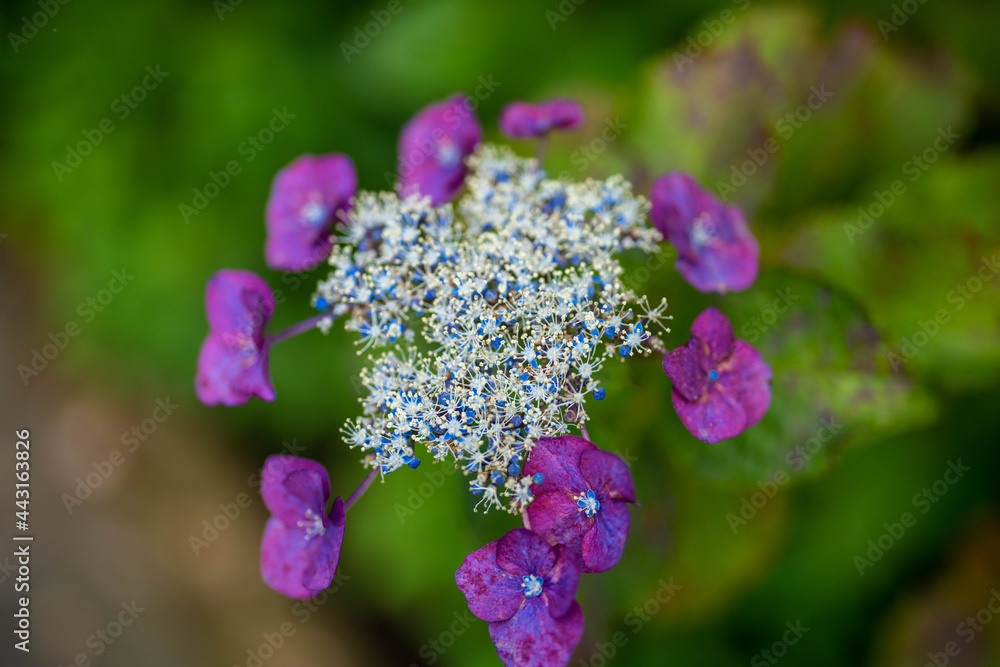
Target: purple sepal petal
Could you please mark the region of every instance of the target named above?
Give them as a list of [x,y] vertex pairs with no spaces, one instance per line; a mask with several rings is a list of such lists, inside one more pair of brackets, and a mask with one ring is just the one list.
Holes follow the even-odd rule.
[[220,404],[231,407],[246,403],[255,395],[266,401],[274,401],[275,395],[269,372],[269,359],[266,341],[259,350],[249,340],[226,333],[210,333],[204,341],[199,353],[195,383],[196,394],[202,403],[209,406]]
[[444,101],[427,106],[411,119],[402,130],[399,143],[399,188],[404,197],[417,192],[430,198],[432,205],[436,206],[451,200],[463,186],[467,172],[465,158],[473,152],[482,139],[482,131],[468,98],[459,94],[451,97]]
[[605,500],[623,500],[629,502],[635,502],[635,493],[633,480],[627,463],[616,454],[598,449],[585,451],[580,457],[580,469],[583,476],[595,492],[603,507]]
[[524,469],[524,475],[531,476],[541,473],[544,477],[543,483],[533,486],[536,494],[557,490],[570,491],[575,494],[586,488],[586,483],[579,470],[579,458],[585,450],[597,449],[595,445],[580,437],[568,435],[557,437],[542,437],[536,441]]
[[704,367],[706,371],[717,366],[732,354],[735,339],[732,326],[728,318],[724,314],[714,307],[708,307],[694,319],[691,329],[692,337],[700,341],[705,347]]
[[702,189],[690,175],[672,172],[656,180],[651,189],[651,218],[654,224],[679,251],[675,267],[690,284],[701,292],[721,292],[745,290],[755,281],[758,271],[759,246],[746,224],[742,211],[736,207],[725,205],[711,193]]
[[578,603],[574,602],[565,615],[557,619],[550,615],[543,601],[538,597],[529,599],[509,621],[489,623],[489,632],[502,662],[508,667],[562,667],[568,664],[582,635],[584,623],[582,611]]
[[476,617],[486,621],[504,621],[510,618],[520,607],[525,598],[522,586],[522,577],[510,573],[497,565],[498,539],[469,554],[456,572],[456,584],[466,598],[470,610]]
[[303,586],[308,589],[318,591],[328,588],[333,581],[339,561],[345,532],[346,514],[344,502],[339,495],[334,501],[330,514],[324,520],[324,532],[311,562],[305,569],[303,573]]
[[[305,531],[297,526],[289,526],[276,517],[271,517],[266,524],[261,547],[261,570],[264,581],[272,589],[287,596],[302,599],[313,597],[330,584],[313,588],[306,585],[306,571],[315,566],[316,559],[322,550],[322,541],[313,537],[307,539]],[[318,579],[314,577],[311,583],[316,583]],[[339,548],[335,556],[339,557]]]
[[565,491],[558,490],[537,495],[528,506],[526,510],[530,524],[533,530],[553,544],[561,544],[579,553],[582,538],[593,522],[580,509],[575,498]]
[[275,305],[271,289],[265,280],[251,272],[238,270],[224,269],[215,273],[206,284],[205,305],[210,331],[214,333],[227,333],[247,338],[259,348],[263,342],[263,330],[273,314]]
[[330,495],[329,479],[325,468],[315,461],[288,455],[272,455],[267,458],[261,472],[261,492],[265,505],[272,514],[288,524],[293,526],[305,517],[306,509],[319,516],[323,514]]
[[584,535],[582,543],[582,553],[583,563],[587,572],[601,572],[611,569],[619,562],[623,554],[630,527],[630,516],[626,502],[619,500],[609,500],[602,503],[601,509],[596,513],[591,529]]
[[663,362],[663,368],[676,390],[688,400],[695,401],[703,395],[707,387],[708,380],[705,368],[705,347],[696,340],[690,340],[687,344],[677,347],[666,355]]
[[733,394],[747,413],[747,428],[758,423],[767,411],[771,401],[770,380],[773,374],[770,368],[762,359],[760,353],[744,340],[736,340],[731,358],[719,367],[719,384]]
[[555,547],[554,551],[558,553],[558,558],[555,564],[544,577],[542,597],[546,600],[551,616],[558,618],[566,614],[574,602],[580,574],[581,564],[573,550],[561,547]]
[[311,269],[323,262],[331,250],[330,230],[340,212],[347,209],[357,189],[357,174],[352,160],[342,153],[317,156],[305,155],[298,158],[281,170],[274,179],[266,209],[267,242],[264,249],[268,266],[276,270],[303,271]]
[[685,399],[676,389],[672,390],[672,403],[683,424],[697,438],[708,443],[715,443],[740,434],[747,426],[747,413],[729,391],[713,388],[706,392],[699,400],[692,402]]
[[558,98],[535,104],[524,102],[514,102],[504,106],[499,119],[499,126],[502,133],[509,138],[519,139],[538,138],[555,129],[566,130],[575,128],[583,124],[585,116],[580,104],[570,99]]
[[495,562],[501,568],[515,576],[537,575],[542,576],[546,575],[556,564],[557,554],[545,539],[531,531],[523,528],[512,529],[497,542]]

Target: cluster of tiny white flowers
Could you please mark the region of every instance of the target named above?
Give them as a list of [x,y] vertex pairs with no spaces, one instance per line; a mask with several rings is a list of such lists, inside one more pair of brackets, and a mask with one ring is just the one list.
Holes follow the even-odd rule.
[[519,158],[508,149],[485,146],[469,159],[468,192],[457,206],[430,207],[428,198],[401,198],[393,193],[359,193],[329,260],[334,270],[313,295],[316,306],[346,319],[346,329],[358,332],[363,351],[390,345],[363,373],[363,415],[344,426],[345,441],[366,452],[366,463],[386,473],[419,463],[416,447],[420,442],[436,461],[451,460],[470,476],[471,493],[483,496],[479,503],[519,512],[531,499],[532,479],[520,473],[535,438],[564,434],[587,419],[584,405],[589,394],[601,400],[605,393],[595,377],[606,360],[661,348],[653,331],[665,318],[666,300],[653,307],[625,287],[619,278],[623,270],[613,254],[631,248],[656,253],[661,235],[643,224],[648,205],[621,176],[572,184],[547,179],[534,160]]

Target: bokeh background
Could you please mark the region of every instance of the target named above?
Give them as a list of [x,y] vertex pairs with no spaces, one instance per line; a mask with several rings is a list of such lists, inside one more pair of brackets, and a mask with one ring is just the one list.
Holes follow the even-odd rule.
[[[226,409],[198,405],[191,387],[197,351],[206,330],[202,302],[204,281],[222,266],[258,271],[283,293],[275,327],[306,318],[313,284],[323,273],[277,275],[263,266],[263,210],[272,176],[298,154],[340,151],[353,156],[365,189],[387,189],[399,128],[419,107],[459,90],[474,95],[488,139],[497,140],[496,115],[508,101],[569,94],[586,105],[588,126],[553,140],[546,167],[571,178],[626,173],[641,193],[664,170],[685,169],[744,208],[762,247],[762,275],[752,290],[719,298],[697,293],[678,279],[668,247],[661,263],[630,255],[626,280],[636,289],[671,302],[673,347],[685,341],[692,318],[709,304],[721,308],[774,368],[774,402],[763,422],[736,439],[708,446],[687,434],[670,407],[669,385],[655,358],[611,365],[590,431],[597,444],[630,457],[640,497],[625,558],[613,572],[585,578],[579,590],[588,625],[573,665],[1000,665],[1000,573],[1000,485],[997,480],[1000,382],[1000,58],[997,49],[1000,4],[962,0],[780,2],[515,0],[499,3],[420,0],[390,2],[4,2],[0,51],[0,324],[3,505],[12,511],[14,430],[28,427],[32,440],[32,653],[15,655],[5,629],[1,664],[135,666],[498,665],[484,622],[470,623],[452,575],[465,554],[516,524],[507,514],[475,515],[461,476],[430,465],[395,473],[351,510],[336,588],[310,608],[273,594],[259,580],[256,548],[266,515],[252,478],[268,454],[289,450],[324,462],[339,493],[352,490],[365,474],[338,429],[358,408],[354,381],[362,361],[344,332],[307,335],[274,349],[271,363],[279,400]],[[195,216],[181,212],[232,159],[242,168]],[[11,544],[0,539],[0,597],[7,628],[14,602]],[[295,116],[260,150],[249,144],[278,109]],[[105,642],[125,604],[140,608],[133,623]],[[62,340],[64,348],[29,375],[33,354]],[[118,294],[107,290],[116,270],[132,277]],[[83,142],[95,143],[78,161],[66,153]],[[786,623],[808,629],[791,646]],[[157,401],[177,406],[158,423]],[[671,583],[676,592],[662,605],[656,593]]]

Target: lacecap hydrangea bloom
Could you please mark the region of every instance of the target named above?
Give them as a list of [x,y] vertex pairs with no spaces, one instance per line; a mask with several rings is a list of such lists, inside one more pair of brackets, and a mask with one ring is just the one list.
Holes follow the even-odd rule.
[[[239,405],[254,396],[274,400],[267,360],[271,346],[314,328],[327,333],[336,321],[357,335],[358,353],[366,355],[360,413],[343,426],[343,440],[358,452],[367,475],[346,501],[331,495],[328,475],[320,463],[290,456],[271,456],[263,468],[262,495],[272,515],[265,526],[260,561],[264,583],[289,597],[310,598],[332,582],[344,543],[347,512],[377,478],[384,481],[428,461],[461,469],[478,510],[500,509],[520,517],[523,526],[471,553],[456,571],[456,583],[476,616],[486,622],[504,665],[561,667],[569,662],[583,631],[583,613],[574,596],[582,574],[608,570],[623,558],[636,491],[626,462],[589,441],[587,403],[610,396],[599,377],[604,364],[656,354],[673,382],[674,406],[693,434],[709,442],[734,435],[758,421],[769,403],[769,370],[752,348],[733,338],[727,319],[716,311],[697,318],[691,342],[668,353],[664,341],[667,302],[634,293],[622,279],[621,252],[657,252],[664,236],[645,222],[650,205],[622,176],[577,182],[549,178],[537,160],[518,157],[508,148],[482,144],[482,130],[467,98],[459,95],[426,107],[401,132],[398,181],[395,192],[359,192],[352,162],[342,155],[298,158],[276,176],[266,210],[266,257],[273,268],[302,271],[322,256],[330,268],[311,296],[317,314],[276,334],[267,333],[276,303],[264,279],[248,272],[224,270],[211,279],[205,297],[210,329],[198,360],[197,394],[205,404]],[[677,186],[653,188],[654,219],[694,264],[712,288],[736,289],[725,265],[734,221],[681,180]],[[543,139],[549,130],[575,127],[583,120],[582,108],[569,100],[515,104],[505,110],[501,129],[511,136]]]

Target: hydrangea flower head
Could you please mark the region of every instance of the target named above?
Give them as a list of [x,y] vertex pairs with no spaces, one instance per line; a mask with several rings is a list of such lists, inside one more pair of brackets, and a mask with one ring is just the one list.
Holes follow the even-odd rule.
[[747,226],[742,212],[738,207],[724,204],[711,193],[701,188],[692,176],[678,172],[672,172],[655,180],[651,193],[651,217],[654,224],[677,249],[678,257],[675,266],[687,282],[700,291],[721,293],[744,290],[751,286],[757,277],[759,250],[757,242]]
[[290,597],[304,599],[312,597],[329,586],[335,574],[344,537],[345,517],[344,501],[338,496],[328,514],[325,509],[331,495],[326,469],[316,462],[288,455],[275,455],[268,458],[262,471],[261,492],[265,503],[272,515],[266,524],[261,547],[261,570],[265,583],[273,589]]
[[715,308],[709,307],[695,319],[691,329],[692,337],[686,344],[671,351],[664,359],[663,368],[673,384],[672,402],[682,422],[695,437],[711,444],[737,435],[760,421],[768,409],[771,399],[771,369],[748,342],[735,338],[729,319]]
[[456,583],[468,601],[470,610],[476,617],[489,622],[489,632],[504,665],[511,667],[560,667],[568,663],[583,631],[583,614],[575,598],[579,575],[577,564],[571,552],[559,546],[552,546],[541,537],[526,529],[518,528],[468,555],[456,573]]
[[553,130],[571,130],[583,124],[585,117],[584,111],[580,104],[570,99],[553,99],[537,104],[522,102],[514,102],[505,106],[500,115],[499,124],[501,132],[507,137],[516,139],[539,138],[543,137]]
[[[643,224],[645,204],[621,177],[576,183],[547,180],[535,161],[517,158],[510,150],[485,147],[470,159],[469,192],[454,210],[451,206],[433,207],[426,198],[360,193],[346,223],[345,236],[331,254],[332,275],[319,284],[317,293],[345,323],[346,328],[360,333],[364,350],[388,346],[361,375],[368,394],[362,400],[364,415],[345,426],[346,442],[368,454],[368,462],[386,474],[418,461],[422,445],[435,461],[451,461],[471,477],[470,488],[487,510],[492,506],[519,512],[531,499],[532,478],[521,472],[534,439],[565,434],[586,418],[585,402],[601,389],[596,377],[606,360],[647,353],[658,342],[653,333],[664,317],[665,301],[653,308],[623,285],[616,253],[632,247],[654,253],[661,235]],[[414,342],[419,332],[431,351],[420,350]]]
[[274,401],[275,395],[269,372],[268,347],[265,330],[274,310],[274,299],[270,288],[262,278],[250,272],[234,270],[219,270],[209,281],[206,288],[205,305],[210,329],[199,354],[195,384],[198,398],[204,404],[233,406],[245,403],[254,395],[266,401]]
[[634,486],[627,464],[617,455],[601,450],[584,438],[569,435],[555,438],[541,438],[535,443],[524,472],[542,480],[533,487],[535,498],[527,507],[528,525],[552,544],[561,544],[580,554],[585,572],[606,571],[618,563],[622,556],[631,524],[627,504],[635,502]]
[[299,157],[279,172],[273,182],[266,210],[267,239],[265,246],[265,254],[268,265],[273,269],[298,272],[311,269],[323,262],[329,254],[331,246],[330,229],[339,213],[347,208],[357,189],[357,176],[353,162],[348,156],[340,154],[317,156],[306,155]]
[[469,100],[463,95],[454,95],[445,101],[427,106],[408,122],[401,132],[399,144],[399,187],[404,196],[416,193],[429,197],[432,205],[439,205],[452,199],[462,188],[467,172],[466,159],[482,141],[482,131]]

